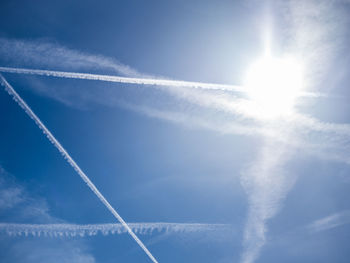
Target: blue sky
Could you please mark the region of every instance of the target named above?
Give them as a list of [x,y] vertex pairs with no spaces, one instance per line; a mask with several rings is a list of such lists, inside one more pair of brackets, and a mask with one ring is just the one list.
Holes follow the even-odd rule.
[[[3,77],[28,105],[96,186],[142,241],[158,262],[241,262],[348,262],[349,254],[347,247],[350,231],[349,180],[350,164],[349,48],[350,2],[345,0],[225,1],[134,1],[56,1],[1,1],[0,8],[0,70]],[[76,262],[87,263],[130,262],[152,262],[134,240],[117,225],[117,221],[6,90],[2,80],[0,95],[0,251],[2,262]],[[264,74],[250,76],[247,72],[268,48],[275,61],[270,87],[278,83],[278,90],[272,90],[264,84],[267,64],[261,69]],[[52,77],[55,71],[83,73],[128,77],[139,84]],[[295,72],[286,56],[297,60],[303,72],[303,88],[288,111],[284,113],[288,88],[294,88]],[[240,90],[205,89],[206,82],[232,85]],[[19,73],[19,68],[50,70],[45,76]],[[181,85],[177,81],[200,81],[197,88]],[[162,85],[143,85],[139,78],[147,78]],[[259,79],[259,90],[250,91],[252,80]],[[17,74],[6,72],[9,68],[17,70]],[[175,80],[165,86],[163,79]],[[282,70],[287,64],[288,72]]]

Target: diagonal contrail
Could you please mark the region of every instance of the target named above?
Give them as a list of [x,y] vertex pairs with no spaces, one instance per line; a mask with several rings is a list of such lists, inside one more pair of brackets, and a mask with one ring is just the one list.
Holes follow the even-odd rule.
[[244,92],[244,89],[242,87],[233,85],[217,84],[209,83],[195,82],[172,80],[163,79],[147,78],[135,78],[107,75],[84,73],[66,72],[49,70],[29,69],[18,68],[4,67],[0,67],[0,72],[36,75],[50,76],[54,77],[65,78],[78,79],[93,80],[122,83],[147,85],[168,86],[195,88],[214,90],[222,90],[229,91]]
[[78,174],[81,178],[88,186],[100,200],[114,216],[127,230],[127,231],[143,250],[154,263],[158,263],[151,253],[142,242],[135,234],[132,230],[128,225],[117,212],[110,204],[100,192],[88,177],[81,169],[69,154],[57,140],[41,121],[38,117],[7,81],[0,73],[0,80],[1,84],[5,89],[8,93],[18,104],[36,124],[39,127],[49,140],[58,150],[64,158],[73,168]]

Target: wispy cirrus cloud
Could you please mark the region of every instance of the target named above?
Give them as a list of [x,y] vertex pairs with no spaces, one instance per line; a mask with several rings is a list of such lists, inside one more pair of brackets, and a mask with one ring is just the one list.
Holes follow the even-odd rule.
[[24,201],[23,190],[22,188],[16,185],[10,185],[5,178],[9,176],[5,170],[0,166],[0,210],[9,209],[15,206]]
[[344,210],[346,211],[341,211],[330,215],[320,219],[316,220],[310,224],[306,227],[310,232],[315,233],[328,230],[331,229],[345,225],[350,223],[350,210]]
[[0,181],[0,209],[4,209],[11,208],[19,203],[21,203],[23,200],[22,193],[22,189],[18,187],[7,188],[3,188],[3,187]]
[[44,68],[53,68],[61,70],[82,70],[115,72],[127,76],[135,76],[142,77],[143,75],[137,71],[125,65],[114,59],[105,56],[86,53],[60,45],[56,42],[47,39],[33,40],[24,40],[4,38],[0,38],[0,60],[2,64],[17,66],[24,66]]
[[[212,112],[206,113],[192,108],[181,110],[170,110],[142,105],[131,104],[123,101],[118,101],[118,105],[129,110],[141,113],[147,116],[167,121],[196,129],[205,129],[223,134],[227,134],[258,137],[279,142],[295,150],[301,150],[307,155],[316,156],[317,158],[350,164],[350,152],[347,146],[350,141],[350,133],[348,134],[349,125],[345,124],[340,124],[324,123],[310,117],[301,115],[295,119],[287,120],[280,120],[277,122],[261,122],[237,118],[233,117],[228,113],[221,114],[217,112],[217,109]],[[313,127],[312,123],[316,124]]]
[[11,216],[15,216],[16,222],[20,222],[23,220],[30,220],[37,219],[37,222],[46,223],[54,219],[50,216],[48,206],[45,200],[41,198],[34,198],[28,193],[24,187],[18,184],[13,176],[7,172],[0,165],[0,200],[1,220],[10,220]]
[[[40,240],[27,240],[19,238],[15,240],[7,235],[0,235],[1,253],[1,262],[7,263],[14,262],[36,263],[39,262],[69,262],[94,263],[95,259],[82,239],[78,240],[66,240],[62,242],[59,240],[45,240],[44,242]],[[8,199],[6,206],[0,206],[0,220],[3,221],[21,222],[35,222],[43,224],[60,223],[64,221],[54,217],[50,214],[48,205],[45,199],[38,197],[33,197],[26,188],[19,184],[13,176],[7,172],[0,165],[0,197],[6,196],[9,191],[15,192],[17,197],[13,200]]]

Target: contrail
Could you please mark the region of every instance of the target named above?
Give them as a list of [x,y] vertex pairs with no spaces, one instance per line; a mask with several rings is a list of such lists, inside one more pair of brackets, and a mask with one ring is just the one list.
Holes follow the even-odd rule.
[[132,230],[128,225],[117,212],[110,204],[100,192],[88,177],[81,169],[69,154],[57,140],[41,121],[37,116],[19,95],[14,89],[6,80],[0,73],[0,80],[1,84],[5,89],[8,93],[18,104],[36,124],[39,127],[49,140],[58,150],[64,158],[73,168],[78,174],[81,178],[88,186],[100,200],[114,216],[126,229],[131,236],[144,251],[148,256],[154,263],[158,263],[158,262],[142,242],[135,234]]
[[212,90],[220,90],[229,91],[244,92],[243,87],[232,85],[221,84],[207,83],[197,82],[183,81],[162,79],[146,78],[136,78],[107,75],[84,73],[67,72],[48,70],[30,69],[18,68],[4,67],[0,67],[0,72],[23,74],[38,75],[65,78],[75,79],[94,80],[110,82],[124,83],[133,84],[146,85],[169,86],[179,87],[196,88]]
[[[110,75],[106,75],[86,73],[69,72],[49,70],[33,69],[16,68],[8,67],[0,67],[0,72],[22,74],[37,75],[64,78],[74,79],[93,80],[111,82],[133,84],[144,85],[148,85],[178,87],[182,87],[199,89],[210,90],[217,90],[238,92],[242,93],[246,93],[247,91],[243,86],[223,84],[197,82],[174,80],[165,79],[149,78],[137,78],[125,77]],[[321,97],[327,97],[328,95],[320,93],[302,91],[297,96],[314,98]]]
[[[127,233],[127,231],[122,224],[87,224],[83,225],[71,224],[28,224],[6,223],[0,223],[0,234],[6,234],[10,236],[25,236],[42,237],[40,236],[49,237],[75,237],[94,236],[98,234],[106,235]],[[136,233],[143,234],[153,234],[153,232],[164,233],[192,233],[208,231],[226,230],[230,229],[231,225],[221,224],[184,223],[169,223],[158,222],[154,223],[128,223],[129,227]]]

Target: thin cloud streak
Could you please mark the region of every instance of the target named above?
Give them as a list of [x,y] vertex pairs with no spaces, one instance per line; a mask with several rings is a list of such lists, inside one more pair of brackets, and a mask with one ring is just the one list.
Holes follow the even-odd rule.
[[[129,110],[143,114],[149,117],[163,120],[182,125],[187,127],[196,129],[200,128],[224,134],[232,134],[246,136],[254,136],[281,143],[295,150],[303,150],[304,154],[315,156],[321,159],[328,160],[350,164],[349,152],[346,146],[348,142],[347,129],[347,125],[333,124],[328,125],[322,122],[316,129],[317,132],[322,132],[317,136],[323,136],[316,142],[310,137],[310,133],[315,132],[310,125],[306,126],[300,125],[298,128],[297,122],[287,123],[280,122],[276,123],[240,123],[240,121],[224,120],[213,120],[185,112],[160,110],[156,108],[121,102],[119,106]],[[289,138],[292,132],[294,134],[293,139]]]
[[55,67],[56,69],[73,71],[80,70],[89,70],[98,71],[102,70],[110,72],[116,72],[124,76],[141,77],[146,76],[129,67],[112,58],[101,55],[87,53],[60,45],[54,41],[49,41],[46,39],[42,39],[35,41],[21,40],[4,38],[0,38],[0,60],[7,65],[17,66],[22,64],[22,67],[33,66],[41,68]]
[[324,231],[338,227],[350,223],[350,210],[346,210],[328,216],[317,220],[307,226],[307,228],[310,232],[314,233]]
[[148,256],[154,263],[158,263],[158,262],[142,242],[135,234],[132,230],[117,212],[110,204],[100,192],[88,177],[81,169],[72,158],[69,154],[57,140],[41,121],[37,116],[19,95],[14,89],[6,80],[0,73],[0,80],[1,84],[5,89],[8,93],[27,114],[36,124],[42,131],[46,136],[50,142],[54,145],[64,158],[73,168],[87,185],[113,215],[127,230],[131,236],[144,251]]
[[[88,224],[84,225],[70,224],[27,224],[5,223],[0,223],[0,233],[16,237],[16,236],[51,237],[77,237],[94,236],[99,234],[106,235],[117,235],[127,233],[127,231],[122,224]],[[150,235],[156,232],[161,233],[193,233],[209,231],[227,231],[231,229],[231,225],[221,224],[184,223],[171,223],[158,222],[154,223],[128,223],[129,227],[136,233],[143,235]]]
[[[231,94],[214,94],[204,91],[200,92],[196,90],[183,89],[180,88],[176,89],[172,89],[168,90],[171,94],[201,107],[210,108],[234,115],[237,117],[244,118],[260,122],[264,120],[264,125],[273,123],[276,120],[267,118],[262,114],[263,110],[255,102],[248,99],[238,97]],[[293,125],[293,126],[321,132],[331,132],[340,135],[350,135],[350,125],[346,124],[342,124],[326,123],[306,115],[304,115],[296,111],[278,119],[279,125],[283,127],[283,123],[287,126]]]
[[117,76],[85,73],[68,72],[48,70],[30,69],[17,68],[5,67],[0,67],[0,72],[9,73],[23,74],[38,75],[55,77],[76,79],[93,80],[121,83],[144,85],[169,86],[176,87],[199,88],[199,89],[218,90],[242,92],[245,89],[239,86],[221,84],[207,83],[197,82],[183,81],[163,79],[147,78],[133,78]]

